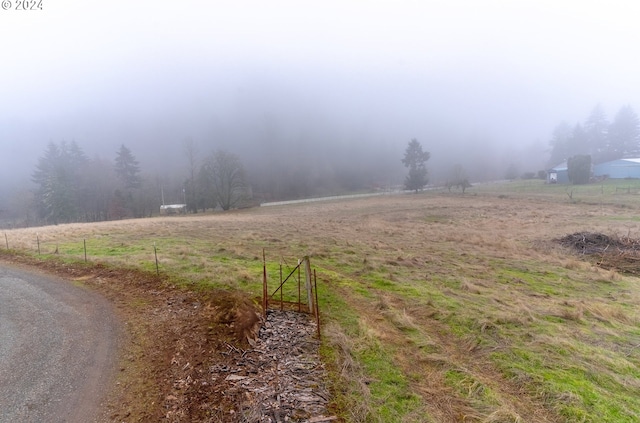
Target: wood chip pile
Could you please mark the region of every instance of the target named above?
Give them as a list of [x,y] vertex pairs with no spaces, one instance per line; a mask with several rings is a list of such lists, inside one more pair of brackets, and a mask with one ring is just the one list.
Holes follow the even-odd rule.
[[226,394],[237,398],[241,404],[238,408],[238,421],[269,423],[284,422],[329,422],[337,419],[326,415],[329,394],[323,382],[326,378],[326,371],[318,356],[319,341],[316,334],[317,329],[316,324],[312,317],[306,314],[289,311],[270,310],[256,340],[250,340],[252,349],[242,350],[229,344],[229,355],[237,358],[235,366],[227,365],[213,365],[210,372],[228,387]]

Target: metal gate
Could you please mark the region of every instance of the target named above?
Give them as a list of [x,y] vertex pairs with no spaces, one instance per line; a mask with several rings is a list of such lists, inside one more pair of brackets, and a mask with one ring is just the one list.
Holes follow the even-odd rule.
[[[295,310],[313,315],[316,318],[318,337],[320,337],[320,320],[318,303],[317,282],[316,271],[311,269],[309,256],[304,256],[290,272],[287,276],[283,278],[283,273],[282,262],[279,266],[279,283],[277,288],[270,294],[267,273],[266,257],[263,249],[263,317],[266,318],[267,310],[278,308],[283,311],[286,308]],[[293,279],[293,283],[297,282],[297,301],[284,300],[284,287],[286,283]],[[304,290],[302,284],[301,275],[304,271]],[[302,300],[304,295],[305,301]]]

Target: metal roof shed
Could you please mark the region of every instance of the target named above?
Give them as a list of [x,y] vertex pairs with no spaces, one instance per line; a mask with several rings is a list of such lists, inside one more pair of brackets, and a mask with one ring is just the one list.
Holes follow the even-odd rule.
[[598,164],[594,166],[593,171],[594,176],[607,176],[612,179],[640,179],[640,158],[626,158]]
[[568,167],[567,162],[562,162],[564,163],[558,165],[551,169],[547,170],[547,183],[552,183],[565,184],[569,183],[568,172]]

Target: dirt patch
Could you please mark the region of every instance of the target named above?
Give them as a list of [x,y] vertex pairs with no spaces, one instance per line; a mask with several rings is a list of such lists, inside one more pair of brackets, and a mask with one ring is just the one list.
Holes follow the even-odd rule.
[[[136,422],[234,422],[253,421],[268,422],[287,417],[289,421],[305,421],[312,416],[321,416],[326,407],[326,392],[323,388],[314,393],[309,388],[322,386],[317,379],[323,374],[317,354],[318,342],[314,340],[315,328],[306,315],[297,318],[288,317],[287,323],[279,323],[277,312],[264,327],[256,301],[238,292],[222,291],[194,292],[172,285],[164,277],[130,269],[119,269],[99,264],[95,265],[71,264],[3,253],[0,257],[4,261],[35,267],[98,290],[113,303],[127,327],[116,386],[105,405],[101,421]],[[297,380],[309,380],[310,385],[291,383]]]

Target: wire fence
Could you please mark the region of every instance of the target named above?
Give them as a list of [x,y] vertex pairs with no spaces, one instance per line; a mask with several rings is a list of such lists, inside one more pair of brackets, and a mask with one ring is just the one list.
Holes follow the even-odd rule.
[[[284,270],[282,261],[277,269],[279,276],[276,289],[270,294],[269,289],[270,285],[267,268],[274,270],[274,265],[267,265],[265,250],[263,250],[263,273],[262,277],[263,291],[262,306],[265,317],[268,310],[275,308],[296,310],[314,316],[318,326],[318,337],[320,333],[320,314],[318,304],[317,279],[316,270],[311,268],[309,256],[305,256],[297,262],[293,269],[287,269],[288,276],[283,277]],[[56,241],[46,237],[42,238],[39,233],[35,233],[33,238],[26,238],[22,236],[14,240],[13,245],[6,231],[4,234],[6,251],[24,252],[44,256],[57,256],[87,263],[90,261],[91,253],[88,248],[87,238],[75,243],[76,247],[70,252],[60,247]],[[156,241],[148,251],[153,253],[152,258],[145,259],[143,266],[149,270],[153,269],[158,277],[162,271]],[[304,275],[304,283],[301,284],[301,270]],[[101,260],[105,257],[98,254],[97,259]],[[70,242],[65,242],[63,246],[69,246]],[[288,284],[290,288],[285,290]],[[127,254],[123,252],[123,257]]]

